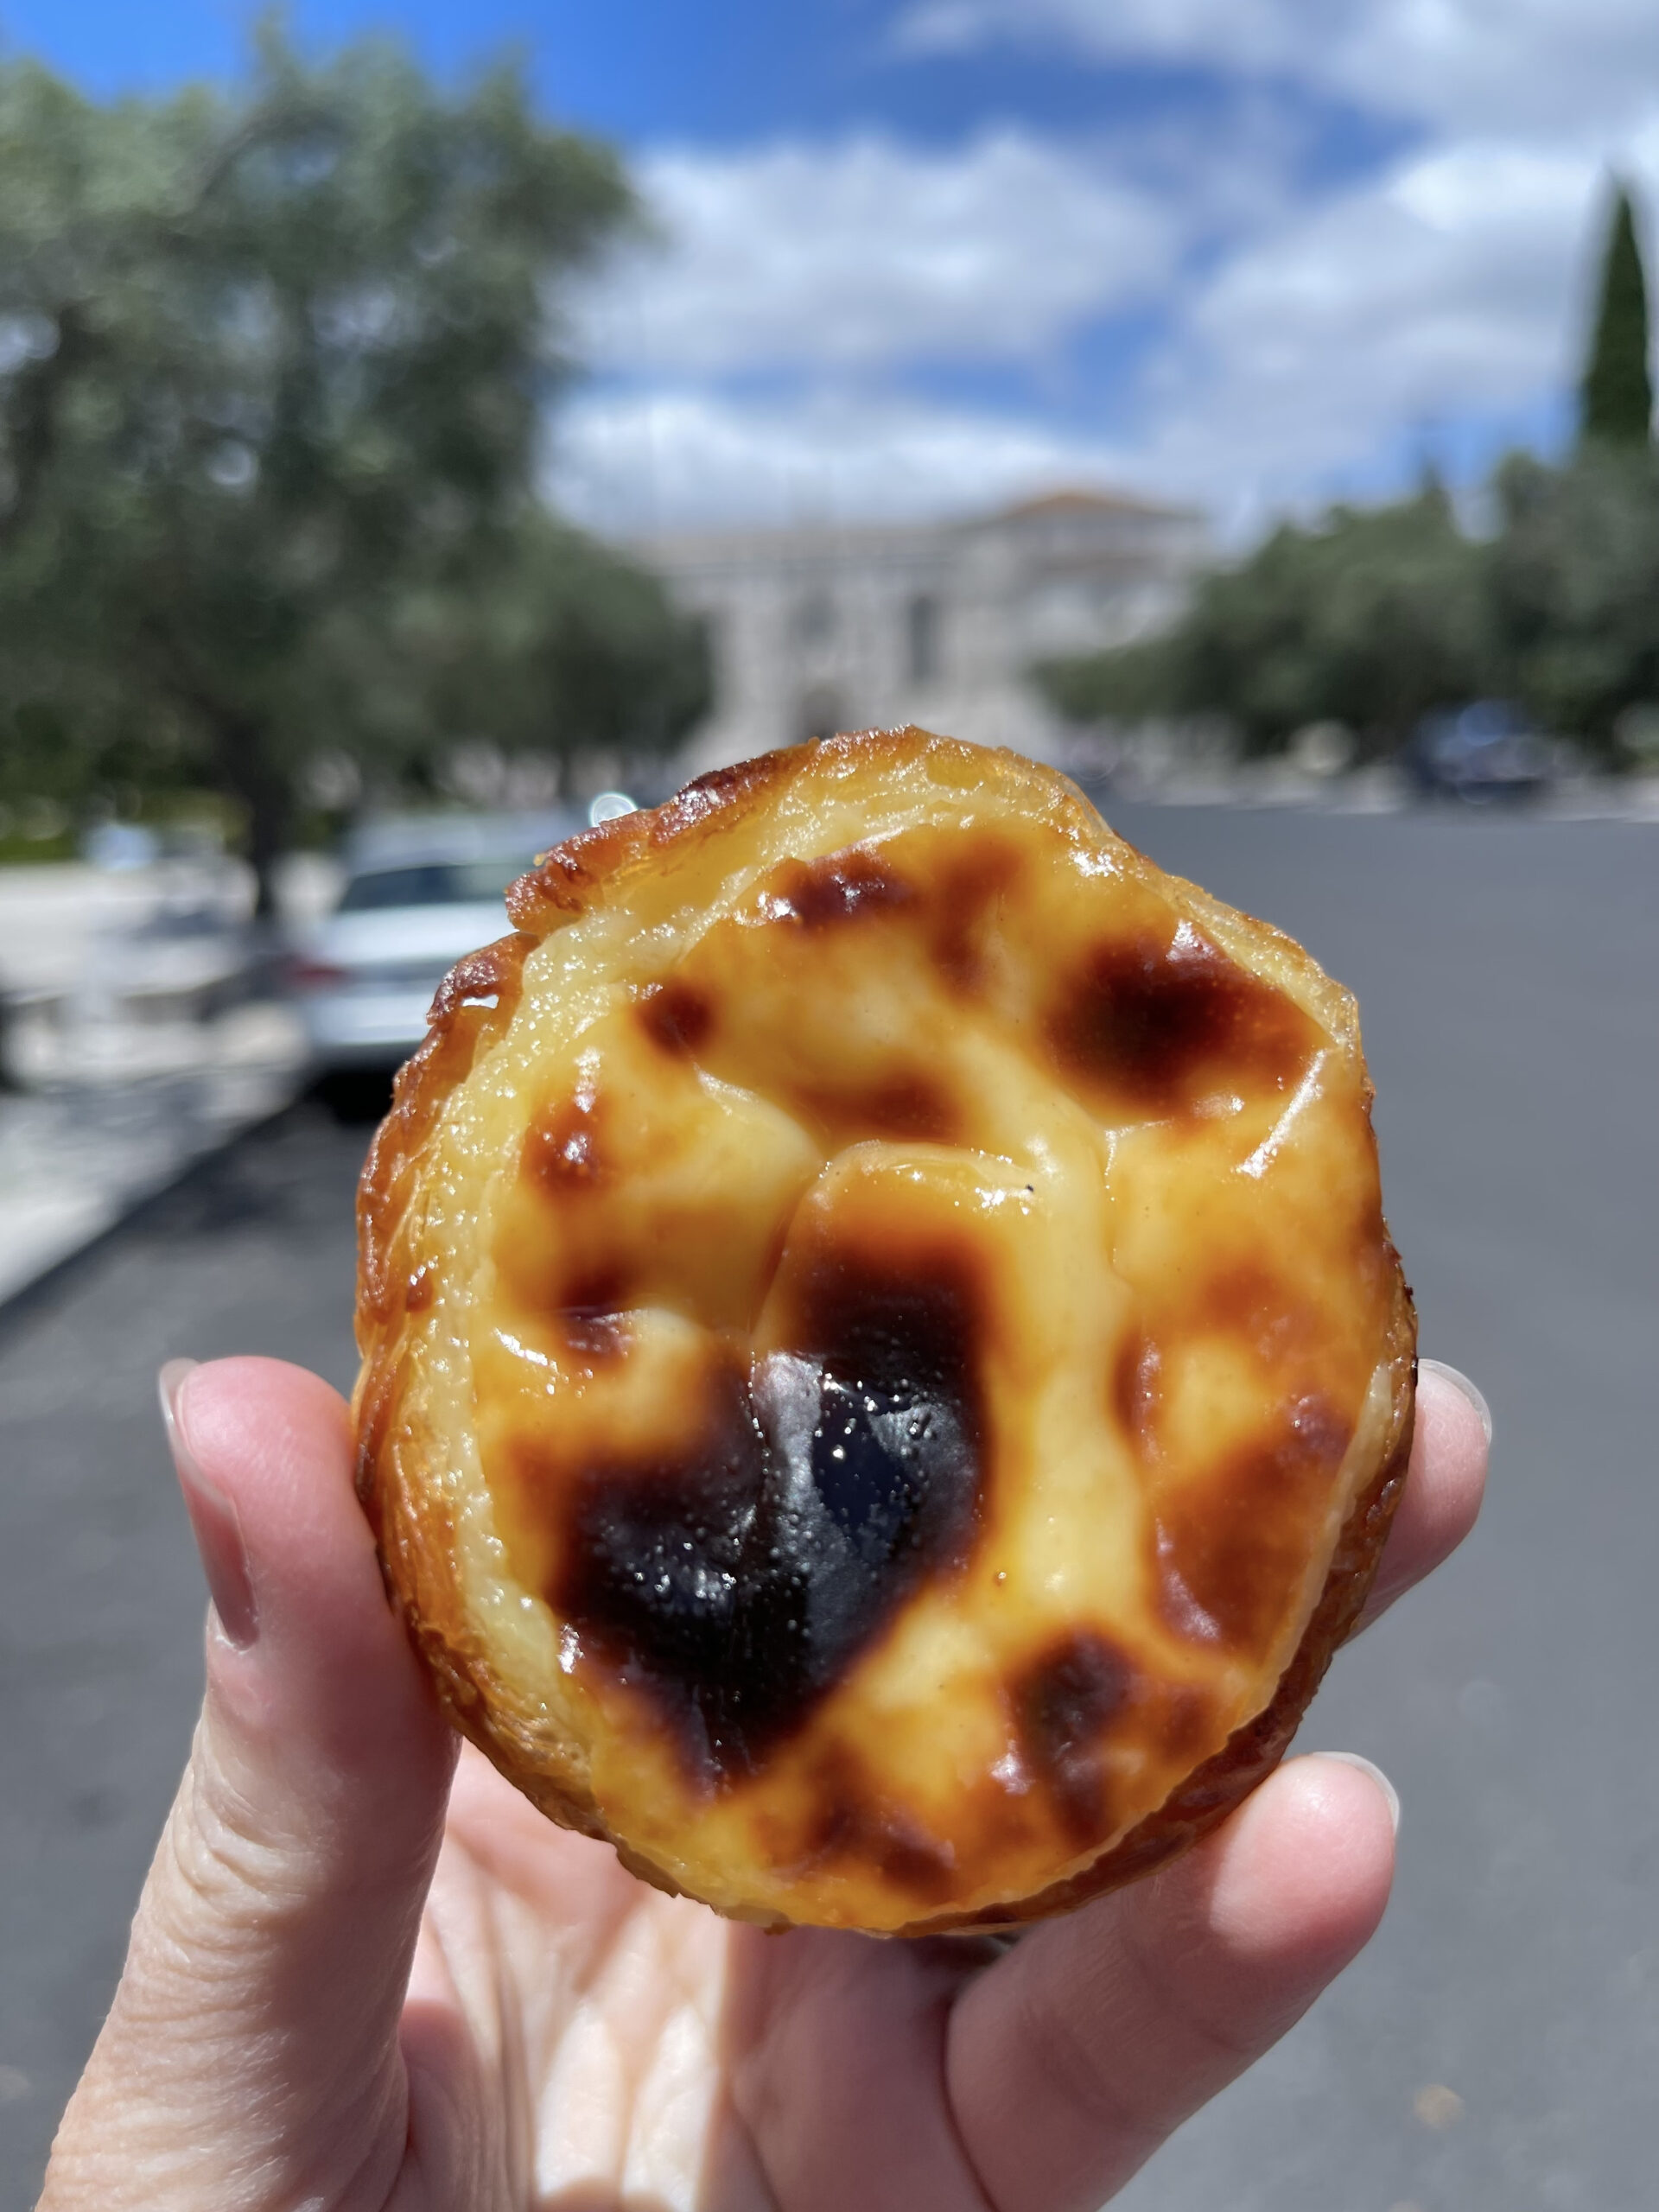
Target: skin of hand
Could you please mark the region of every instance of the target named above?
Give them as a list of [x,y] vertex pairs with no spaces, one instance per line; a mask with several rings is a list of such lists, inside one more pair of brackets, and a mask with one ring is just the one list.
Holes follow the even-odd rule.
[[[353,1495],[346,1408],[320,1379],[276,1362],[238,1358],[163,1375],[169,1435],[210,1588],[206,1698],[189,1763],[143,1894],[113,2007],[60,2129],[39,2209],[47,2212],[1093,2212],[1189,2114],[1282,2035],[1371,1936],[1390,1887],[1395,1806],[1376,1770],[1326,1755],[1287,1762],[1201,1847],[1158,1876],[1029,1933],[1014,1948],[947,1938],[905,1944],[815,1930],[767,1936],[635,1882],[606,1847],[554,1827],[448,1732],[384,1594],[371,1537]],[[1474,1522],[1484,1475],[1491,1421],[1471,1385],[1425,1361],[1410,1473],[1368,1619],[1447,1554]]]

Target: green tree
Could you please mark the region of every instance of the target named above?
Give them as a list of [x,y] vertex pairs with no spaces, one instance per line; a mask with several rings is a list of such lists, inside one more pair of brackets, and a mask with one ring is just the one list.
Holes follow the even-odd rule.
[[1622,184],[1617,190],[1604,258],[1597,315],[1580,388],[1580,435],[1583,443],[1646,448],[1650,441],[1653,404],[1647,290],[1632,198]]
[[63,782],[108,774],[114,760],[154,780],[207,779],[239,801],[261,881],[288,830],[301,777],[314,753],[346,752],[391,773],[423,766],[465,741],[549,751],[594,741],[667,742],[698,709],[704,683],[697,639],[650,580],[555,520],[536,494],[550,410],[569,378],[560,296],[635,217],[627,184],[610,151],[541,122],[515,69],[501,67],[457,95],[441,93],[396,46],[368,41],[313,65],[268,29],[245,88],[95,104],[29,61],[0,67],[0,748],[56,751]]
[[1610,752],[1615,724],[1624,708],[1659,698],[1659,456],[1592,444],[1564,468],[1550,468],[1529,456],[1514,455],[1500,470],[1497,484],[1501,520],[1490,567],[1493,626],[1508,689],[1524,700],[1542,724]]
[[1247,560],[1200,579],[1186,615],[1167,636],[1127,649],[1051,666],[1041,674],[1058,705],[1074,718],[1216,712],[1232,719],[1253,752],[1272,751],[1302,724],[1330,719],[1348,723],[1375,753],[1392,749],[1426,710],[1484,689],[1491,658],[1483,550],[1463,533],[1443,490],[1430,486],[1414,498],[1369,512],[1338,506],[1313,529],[1281,524]]

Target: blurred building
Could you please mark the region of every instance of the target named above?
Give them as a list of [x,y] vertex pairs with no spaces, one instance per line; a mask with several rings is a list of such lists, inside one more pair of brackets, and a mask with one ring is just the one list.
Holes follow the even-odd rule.
[[740,530],[659,536],[634,550],[664,578],[677,600],[708,622],[715,671],[715,707],[691,747],[700,769],[834,730],[917,722],[969,739],[1042,753],[1057,733],[1027,675],[1033,662],[1130,641],[1168,624],[1180,610],[1192,573],[1209,554],[1208,523],[1201,512],[1090,492],[1064,491],[970,519],[936,524]]

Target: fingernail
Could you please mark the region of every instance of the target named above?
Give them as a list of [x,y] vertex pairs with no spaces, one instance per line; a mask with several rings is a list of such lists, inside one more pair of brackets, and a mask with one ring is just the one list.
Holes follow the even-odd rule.
[[1358,1770],[1370,1777],[1383,1796],[1387,1804],[1394,1834],[1398,1834],[1401,1818],[1401,1802],[1396,1789],[1388,1777],[1376,1764],[1361,1755],[1345,1751],[1327,1751],[1319,1755]]
[[1427,1357],[1419,1359],[1419,1370],[1430,1370],[1446,1381],[1461,1394],[1474,1409],[1480,1421],[1486,1443],[1490,1448],[1493,1436],[1493,1422],[1491,1410],[1484,1394],[1466,1376],[1446,1363]]
[[190,1446],[183,1415],[189,1378],[199,1363],[181,1357],[168,1362],[159,1372],[158,1387],[165,1432],[200,1554],[215,1617],[226,1639],[239,1650],[250,1647],[257,1634],[257,1622],[245,1547],[234,1503],[205,1475]]

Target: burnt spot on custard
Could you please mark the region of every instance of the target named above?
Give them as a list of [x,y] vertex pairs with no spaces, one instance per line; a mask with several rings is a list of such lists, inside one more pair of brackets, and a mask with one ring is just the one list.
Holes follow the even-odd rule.
[[1289,999],[1233,962],[1189,923],[1181,922],[1167,939],[1147,930],[1098,944],[1075,971],[1047,1020],[1049,1047],[1062,1071],[1072,1079],[1103,1088],[1141,1110],[1160,1114],[1185,1107],[1211,1090],[1235,1083],[1253,1090],[1288,1090],[1299,1080],[1325,1039],[1316,1024]]
[[855,1104],[854,1118],[872,1137],[911,1138],[942,1143],[960,1142],[961,1122],[957,1104],[944,1087],[918,1073],[876,1084],[859,1096]]
[[1022,1763],[1033,1779],[1044,1789],[1067,1832],[1082,1846],[1105,1834],[1111,1821],[1103,1753],[1103,1738],[1135,1694],[1138,1673],[1126,1656],[1098,1632],[1079,1629],[1061,1637],[1013,1682],[1013,1702]]
[[1235,1333],[1254,1343],[1285,1320],[1286,1294],[1282,1287],[1263,1266],[1253,1260],[1213,1272],[1194,1299],[1194,1315],[1200,1324]]
[[1133,1329],[1125,1334],[1114,1363],[1111,1381],[1111,1408],[1117,1430],[1131,1439],[1143,1457],[1150,1452],[1160,1394],[1162,1357],[1159,1344],[1140,1332]]
[[532,1121],[525,1136],[520,1172],[551,1196],[564,1198],[594,1189],[607,1176],[601,1132],[604,1106],[594,1086],[584,1081],[569,1096],[556,1101]]
[[845,1091],[820,1084],[788,1088],[788,1105],[832,1145],[869,1139],[913,1140],[949,1144],[963,1141],[963,1116],[949,1090],[920,1073],[911,1072]]
[[915,888],[880,852],[856,846],[817,859],[787,861],[770,874],[760,900],[760,912],[769,923],[791,923],[813,931],[912,905],[918,896]]
[[919,1905],[937,1904],[950,1896],[957,1871],[955,1855],[949,1845],[930,1834],[912,1813],[874,1787],[845,1745],[830,1744],[813,1768],[807,1800],[814,1808],[806,1843],[806,1863],[813,1867],[855,1861],[872,1867],[891,1884],[915,1898]]
[[931,955],[944,981],[960,995],[972,995],[982,983],[986,964],[987,938],[996,919],[1000,905],[1023,872],[1026,860],[1014,842],[983,831],[961,856],[952,858],[939,869],[930,901]]
[[671,1053],[695,1054],[707,1041],[714,1026],[715,1008],[708,995],[683,979],[675,978],[645,988],[637,1001],[636,1011],[640,1026],[657,1046]]
[[592,1365],[607,1364],[618,1361],[626,1354],[630,1338],[629,1317],[619,1309],[616,1295],[601,1293],[598,1298],[562,1308],[555,1317],[557,1332],[566,1352],[575,1359]]
[[1313,1394],[1293,1402],[1278,1432],[1239,1448],[1217,1467],[1157,1502],[1157,1535],[1160,1612],[1175,1632],[1200,1643],[1218,1643],[1241,1656],[1263,1656],[1282,1626],[1285,1610],[1298,1588],[1312,1525],[1329,1497],[1351,1440],[1353,1427],[1326,1398]]
[[1192,1325],[1230,1336],[1244,1346],[1260,1368],[1282,1373],[1298,1357],[1316,1357],[1323,1336],[1320,1317],[1288,1281],[1256,1260],[1217,1271],[1194,1296],[1189,1310]]
[[938,1267],[919,1273],[829,1261],[810,1270],[800,1291],[798,1348],[773,1354],[747,1374],[729,1361],[710,1366],[705,1399],[680,1452],[635,1465],[613,1459],[541,1486],[549,1506],[563,1516],[561,1566],[546,1595],[556,1613],[575,1630],[583,1657],[652,1703],[672,1731],[687,1774],[709,1786],[755,1771],[882,1634],[920,1584],[965,1565],[980,1521],[984,1430],[975,1370],[979,1311],[969,1284]]

